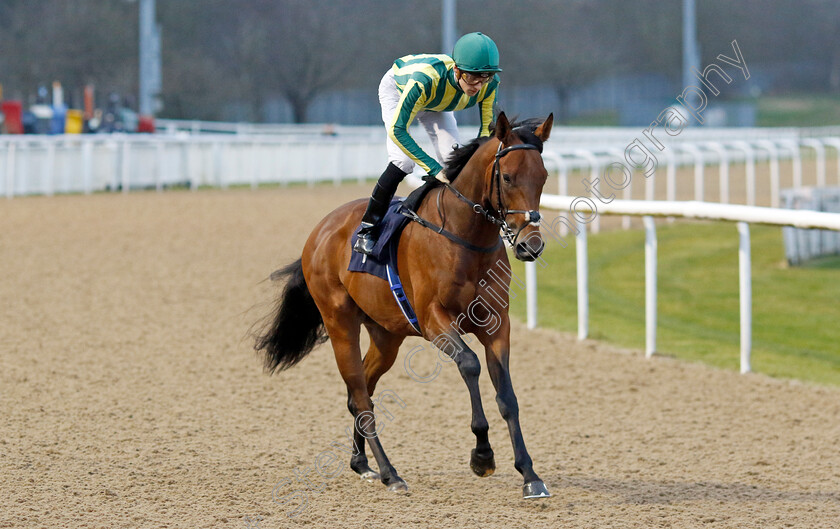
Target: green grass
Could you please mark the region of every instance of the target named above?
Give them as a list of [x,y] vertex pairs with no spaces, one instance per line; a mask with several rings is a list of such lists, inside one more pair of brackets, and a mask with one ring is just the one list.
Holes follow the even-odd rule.
[[[752,371],[774,376],[840,386],[840,258],[826,258],[802,268],[789,268],[785,265],[781,228],[752,225],[751,229],[753,306]],[[738,233],[733,223],[667,223],[658,220],[658,316],[657,353],[734,370],[738,370],[740,353],[738,263]],[[641,230],[608,232],[589,236],[590,282],[590,337],[630,348],[644,350],[644,234]],[[575,253],[573,240],[570,236],[568,249],[551,242],[543,257],[548,265],[538,269],[539,325],[569,332],[577,330]],[[525,316],[524,293],[512,301],[512,313],[523,320]],[[523,264],[516,262],[514,271],[524,278]]]
[[758,105],[757,126],[827,126],[840,124],[840,95],[824,94],[804,94],[802,95],[778,96],[762,97],[758,99]]

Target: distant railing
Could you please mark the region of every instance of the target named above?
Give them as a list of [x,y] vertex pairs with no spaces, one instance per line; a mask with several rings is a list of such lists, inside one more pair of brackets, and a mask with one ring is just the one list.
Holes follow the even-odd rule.
[[[185,133],[35,136],[0,135],[0,193],[7,196],[153,188],[246,185],[278,184],[359,181],[378,176],[387,161],[383,127],[339,127],[326,133],[322,125],[247,125],[261,131],[274,126],[276,133],[191,134]],[[644,179],[645,199],[664,198],[670,201],[686,197],[685,175],[677,179],[679,167],[693,168],[693,199],[718,201],[758,204],[757,189],[770,190],[770,206],[778,206],[782,183],[780,163],[790,161],[792,179],[787,185],[794,188],[803,186],[803,159],[814,160],[813,177],[809,166],[806,185],[840,184],[840,137],[804,137],[823,130],[799,129],[718,129],[688,128],[675,138],[658,132],[664,148],[661,152],[648,144],[651,153],[657,157],[656,175]],[[626,147],[636,138],[645,139],[641,130],[605,128],[561,128],[554,129],[543,154],[548,169],[556,176],[556,192],[570,194],[570,171],[588,171],[594,190],[601,192],[604,168],[614,161],[624,161]],[[719,182],[717,197],[708,197],[706,179],[710,164],[717,167]],[[432,149],[426,134],[416,128],[411,132],[423,148]],[[732,169],[743,164],[745,182],[733,180]],[[757,165],[770,172],[767,183],[758,183]],[[617,198],[634,198],[632,181]],[[475,133],[474,127],[461,127],[463,138]],[[733,192],[734,187],[746,188],[736,196]],[[211,125],[198,121],[198,130]],[[597,219],[592,228],[600,228]]]
[[365,126],[349,126],[325,123],[319,124],[283,124],[224,122],[188,120],[155,119],[155,126],[158,133],[168,134],[187,133],[195,135],[204,134],[231,134],[252,136],[256,135],[289,136],[301,137],[308,136],[351,136],[375,138],[384,137],[384,132],[381,127]]
[[[384,138],[384,128],[380,125],[358,126],[350,126],[327,123],[312,123],[300,124],[280,123],[276,124],[190,120],[156,119],[155,125],[158,132],[171,134],[185,132],[193,134],[296,135],[367,135]],[[840,126],[803,128],[789,127],[687,127],[673,140],[690,142],[735,140],[755,140],[779,138],[800,138],[830,136],[840,136]],[[572,127],[556,125],[551,132],[554,142],[594,144],[626,143],[634,137],[642,134],[643,129],[635,127]],[[476,131],[476,126],[459,126],[462,139],[474,138]]]
[[[693,200],[706,201],[713,198],[724,204],[731,202],[732,178],[730,168],[735,164],[745,164],[744,201],[746,205],[756,205],[758,185],[756,167],[758,163],[768,163],[769,177],[763,188],[769,191],[771,207],[779,207],[782,182],[780,171],[780,161],[790,161],[790,186],[796,188],[803,187],[803,155],[812,152],[815,162],[813,184],[819,187],[832,183],[840,184],[840,137],[789,138],[782,137],[773,139],[690,142],[664,142],[663,152],[649,147],[650,152],[656,159],[656,168],[649,177],[637,173],[644,181],[646,200],[653,200],[657,194],[657,187],[664,184],[666,200],[677,200],[677,168],[682,167],[693,167]],[[615,191],[606,189],[603,172],[613,162],[625,162],[625,147],[605,146],[583,147],[552,144],[543,154],[548,170],[557,174],[557,192],[561,195],[569,195],[569,173],[573,170],[589,170],[589,174],[585,176],[594,191],[590,194],[613,195]],[[716,165],[719,180],[717,197],[706,197],[706,176],[709,165]],[[622,199],[632,199],[633,180],[639,181],[638,177],[631,180],[622,191]],[[833,178],[829,178],[827,158],[832,153],[836,162],[836,169],[832,168]],[[599,219],[595,219],[593,231],[599,231]]]

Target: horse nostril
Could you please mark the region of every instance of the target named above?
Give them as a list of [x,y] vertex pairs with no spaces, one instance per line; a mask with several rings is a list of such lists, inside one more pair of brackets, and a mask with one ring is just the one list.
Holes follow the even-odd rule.
[[534,258],[540,254],[542,249],[536,251],[532,250],[527,243],[521,242],[516,244],[516,253],[521,257],[529,257]]

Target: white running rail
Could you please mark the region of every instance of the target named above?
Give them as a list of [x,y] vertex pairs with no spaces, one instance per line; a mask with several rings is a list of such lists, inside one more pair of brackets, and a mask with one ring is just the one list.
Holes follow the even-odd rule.
[[[163,189],[170,186],[187,186],[193,189],[203,186],[224,187],[232,185],[256,186],[274,184],[360,181],[380,175],[386,159],[384,132],[337,129],[340,133],[327,135],[318,127],[307,132],[298,128],[298,133],[224,134],[143,134],[24,136],[0,135],[0,194],[10,198],[19,195],[138,189]],[[771,205],[778,205],[780,190],[780,162],[791,162],[794,188],[803,184],[803,155],[815,158],[815,175],[807,174],[807,185],[840,184],[840,136],[803,137],[796,129],[746,129],[722,129],[715,131],[688,131],[677,141],[664,141],[664,153],[650,146],[658,161],[657,173],[666,172],[666,179],[646,178],[644,197],[651,200],[657,196],[655,185],[665,185],[665,195],[670,201],[678,197],[676,185],[690,186],[677,178],[677,167],[694,167],[694,200],[732,201],[732,169],[740,163],[746,166],[746,197],[737,201],[756,204],[756,164],[769,164]],[[620,135],[627,137],[629,132],[604,131],[600,141],[595,130],[581,129],[577,137],[569,127],[546,143],[544,157],[547,168],[557,175],[557,193],[570,194],[570,171],[584,171],[577,178],[588,178],[593,192],[605,191],[603,171],[616,161],[621,161],[627,145],[617,142]],[[717,165],[720,196],[705,197],[708,165]],[[414,134],[424,148],[430,149],[426,135],[419,130]],[[622,192],[625,199],[631,196],[629,184]],[[828,156],[836,158],[829,172]]]
[[[718,204],[695,201],[684,202],[620,200],[616,199],[607,204],[599,203],[597,214],[643,216],[646,233],[645,251],[646,261],[646,356],[650,357],[656,350],[656,239],[654,217],[677,217],[737,222],[739,237],[739,267],[741,354],[740,368],[742,373],[751,372],[751,277],[749,224],[753,223],[786,226],[840,230],[840,214],[820,212],[739,205]],[[578,339],[585,339],[588,335],[588,264],[586,244],[587,225],[578,222],[578,232],[576,236],[577,285],[578,295]],[[526,263],[526,304],[528,327],[536,327],[537,316],[536,295],[536,276],[536,262]],[[543,194],[541,201],[541,208],[564,211],[571,215],[570,209],[578,197]],[[574,206],[576,211],[588,210],[584,202],[577,201]]]

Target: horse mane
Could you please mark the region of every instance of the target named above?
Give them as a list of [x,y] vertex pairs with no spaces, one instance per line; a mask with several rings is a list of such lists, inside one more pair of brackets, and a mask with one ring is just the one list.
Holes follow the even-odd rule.
[[[454,181],[480,146],[487,142],[493,135],[495,128],[495,121],[490,127],[490,136],[477,138],[472,140],[466,144],[456,147],[446,161],[445,174],[450,181]],[[532,118],[518,122],[511,122],[511,127],[518,138],[524,143],[534,145],[542,153],[543,147],[543,143],[541,139],[535,135],[535,130],[543,122],[538,118]]]

